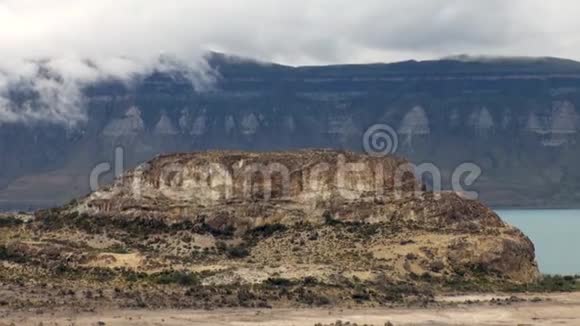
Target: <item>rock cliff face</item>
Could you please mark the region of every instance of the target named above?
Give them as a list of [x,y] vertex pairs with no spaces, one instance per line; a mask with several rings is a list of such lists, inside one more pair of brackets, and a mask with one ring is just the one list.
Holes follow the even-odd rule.
[[[494,212],[477,202],[464,199],[453,193],[433,193],[421,191],[421,186],[406,166],[406,161],[393,157],[378,158],[349,152],[321,150],[306,150],[293,152],[270,152],[258,153],[229,151],[180,154],[161,156],[126,173],[111,186],[98,191],[66,207],[67,214],[87,215],[95,219],[141,219],[160,220],[170,224],[190,223],[220,233],[232,232],[237,236],[243,236],[252,230],[278,225],[292,228],[306,223],[321,226],[332,224],[395,228],[398,234],[394,237],[383,237],[371,232],[367,238],[348,243],[336,242],[332,250],[326,247],[331,241],[325,244],[325,249],[333,252],[339,248],[359,248],[374,259],[390,261],[393,267],[392,276],[402,278],[434,272],[430,266],[435,263],[439,265],[434,275],[450,275],[478,273],[516,282],[531,282],[538,277],[533,245],[521,232],[503,223]],[[289,261],[299,258],[297,253],[286,253]]]
[[79,213],[116,216],[123,215],[144,215],[169,219],[189,218],[200,215],[201,210],[252,204],[274,208],[287,209],[288,214],[301,210],[302,218],[320,216],[322,212],[347,201],[362,201],[403,194],[419,187],[411,173],[401,173],[395,181],[398,167],[404,165],[406,161],[394,158],[375,158],[350,152],[323,150],[304,150],[295,152],[267,152],[259,153],[228,151],[205,152],[160,156],[127,172],[112,185],[91,194],[76,207]]

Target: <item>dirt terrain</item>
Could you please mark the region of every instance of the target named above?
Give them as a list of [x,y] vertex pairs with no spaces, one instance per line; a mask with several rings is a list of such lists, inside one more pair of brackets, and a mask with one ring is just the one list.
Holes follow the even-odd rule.
[[565,325],[580,325],[580,292],[563,294],[521,295],[515,299],[508,296],[478,295],[436,298],[442,302],[440,306],[427,308],[357,309],[234,309],[208,311],[178,310],[98,310],[94,312],[46,311],[11,312],[0,309],[0,325],[79,325],[172,325],[176,326],[187,325],[212,326],[216,325],[243,326],[292,326],[339,325],[338,320],[344,325],[348,322],[352,324],[381,326],[391,324],[396,326],[401,325]]

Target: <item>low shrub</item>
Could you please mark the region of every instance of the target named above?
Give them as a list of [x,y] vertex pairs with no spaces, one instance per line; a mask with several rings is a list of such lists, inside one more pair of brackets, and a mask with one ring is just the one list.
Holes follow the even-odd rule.
[[291,286],[295,284],[295,282],[289,279],[283,278],[268,278],[265,283],[268,285],[279,287],[286,287]]
[[261,226],[255,228],[248,232],[253,236],[256,237],[256,236],[264,238],[270,237],[276,233],[281,232],[283,232],[287,230],[287,226],[286,226],[282,224],[277,223],[273,224],[269,224]]
[[249,249],[244,246],[239,246],[235,247],[231,247],[226,250],[227,254],[229,258],[239,259],[240,258],[244,258],[250,255],[250,253]]
[[200,281],[197,275],[191,272],[187,271],[165,271],[151,275],[152,280],[156,283],[164,285],[171,284],[177,284],[183,286],[188,286],[199,285]]
[[24,263],[27,261],[26,256],[23,255],[12,249],[7,247],[4,245],[0,245],[0,261],[2,260],[9,261],[17,263]]
[[0,228],[7,227],[11,227],[23,224],[24,222],[20,219],[16,218],[12,216],[0,216]]

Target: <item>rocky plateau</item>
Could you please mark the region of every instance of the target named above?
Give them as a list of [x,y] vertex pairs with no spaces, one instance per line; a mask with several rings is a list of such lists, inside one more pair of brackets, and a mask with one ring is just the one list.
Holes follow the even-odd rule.
[[485,205],[450,192],[435,193],[426,190],[413,174],[403,169],[407,161],[394,156],[374,157],[347,151],[322,150],[272,152],[214,151],[161,155],[126,172],[110,185],[58,208],[39,210],[33,215],[0,215],[0,304],[12,308],[73,307],[92,310],[95,306],[167,308],[358,306],[430,305],[435,294],[480,291],[527,291],[535,289],[541,280],[536,263],[533,244],[522,232],[504,222]]

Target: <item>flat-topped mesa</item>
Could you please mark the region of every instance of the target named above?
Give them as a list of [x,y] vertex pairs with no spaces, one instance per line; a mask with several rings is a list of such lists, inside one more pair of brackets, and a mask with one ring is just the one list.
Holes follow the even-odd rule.
[[289,152],[266,152],[216,151],[167,155],[158,157],[126,173],[112,185],[89,195],[72,207],[73,211],[94,215],[162,218],[171,221],[189,220],[196,221],[200,218],[227,224],[253,226],[279,222],[288,223],[301,221],[322,222],[330,216],[343,221],[355,221],[376,222],[402,219],[434,226],[450,227],[469,224],[497,226],[503,224],[496,215],[479,203],[462,199],[454,194],[436,194],[420,191],[421,187],[410,169],[407,161],[391,156],[381,158],[345,151],[323,150],[302,150]]
[[149,210],[161,210],[168,213],[172,206],[185,209],[180,214],[188,214],[188,208],[213,207],[226,204],[263,202],[292,204],[313,208],[326,203],[368,199],[391,195],[396,191],[407,191],[418,190],[419,186],[412,174],[402,169],[407,161],[394,157],[379,158],[343,151],[319,150],[303,150],[292,152],[268,152],[214,151],[194,153],[184,153],[160,156],[126,173],[115,181],[113,185],[95,192],[84,200],[86,210],[93,213],[104,213],[117,214],[129,211],[136,205]]
[[[467,200],[453,193],[424,192],[404,159],[393,157],[379,158],[350,152],[323,150],[301,150],[303,151],[257,153],[234,151],[190,153],[161,156],[128,172],[108,187],[95,192],[57,212],[74,225],[76,218],[100,219],[114,230],[129,225],[152,226],[166,230],[187,230],[220,236],[225,234],[241,238],[276,225],[293,232],[309,226],[319,230],[326,240],[309,240],[317,245],[342,246],[340,250],[350,250],[354,246],[371,254],[372,258],[407,257],[410,249],[416,255],[424,256],[425,264],[417,267],[402,258],[393,272],[404,280],[427,270],[436,259],[448,275],[463,275],[471,271],[518,282],[532,282],[538,275],[533,243],[518,230],[502,222],[495,213],[477,201]],[[333,239],[344,239],[343,231],[356,236],[354,242],[335,243],[327,237],[334,233]],[[308,253],[291,251],[288,255],[304,255]],[[377,229],[369,233],[367,227]]]

